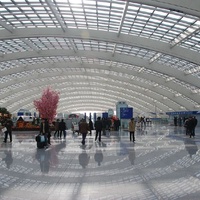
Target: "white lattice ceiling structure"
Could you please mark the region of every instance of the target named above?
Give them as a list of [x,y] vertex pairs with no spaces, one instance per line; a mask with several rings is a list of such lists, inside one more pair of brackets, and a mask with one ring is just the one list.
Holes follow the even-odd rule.
[[11,112],[17,112],[21,107],[34,112],[33,100],[40,98],[43,90],[49,86],[61,93],[57,112],[99,112],[106,111],[110,108],[115,109],[116,102],[123,100],[138,113],[154,112],[156,106],[158,112],[189,110],[199,110],[200,106],[200,0],[131,0],[127,1],[119,0],[11,0],[0,0],[0,107],[5,107]]

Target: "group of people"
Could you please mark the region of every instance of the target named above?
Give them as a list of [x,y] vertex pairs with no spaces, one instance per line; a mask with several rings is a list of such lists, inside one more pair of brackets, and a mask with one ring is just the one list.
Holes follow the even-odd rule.
[[[104,118],[98,117],[94,124],[90,119],[89,123],[87,123],[85,119],[82,119],[79,124],[79,131],[82,135],[82,144],[85,145],[85,141],[88,131],[91,135],[93,128],[96,132],[95,137],[95,141],[97,141],[101,142],[101,139],[102,131],[104,135],[105,134],[105,130],[108,128],[106,120]],[[43,119],[41,120],[40,129],[40,134],[38,135],[43,136],[44,138],[43,144],[45,145],[42,146],[47,147],[52,144],[51,143],[51,128],[48,119]],[[62,118],[61,122],[58,118],[54,126],[55,128],[54,137],[61,138],[63,134],[64,138],[66,137],[66,131],[67,127],[66,124]],[[12,128],[13,124],[12,120],[8,120],[4,122],[4,127],[5,125],[6,129],[4,140],[6,144],[7,140],[9,134],[10,142],[12,142]],[[134,119],[133,117],[129,123],[130,141],[135,141],[135,124]],[[39,144],[41,144],[40,140],[41,140],[39,136],[38,136],[36,140]]]
[[[79,127],[79,131],[82,135],[82,142],[80,142],[84,145],[85,145],[85,141],[88,131],[89,133],[89,130],[91,135],[91,130],[93,130],[93,124],[91,123],[91,119],[88,125],[88,123],[87,123],[85,119],[82,119],[80,122]],[[94,124],[94,129],[96,130],[95,141],[97,141],[97,138],[100,143],[101,141],[101,133],[103,129],[103,120],[101,120],[101,117],[98,117]]]
[[[93,123],[90,119],[88,124],[85,119],[82,119],[79,124],[79,131],[82,135],[82,144],[85,145],[85,140],[88,132],[89,132],[91,136],[93,130],[97,131],[96,132],[95,137],[95,141],[97,141],[101,142],[101,139],[102,131],[105,136],[105,130],[108,129],[109,131],[110,123],[103,118],[99,117],[98,117],[96,121]],[[49,124],[48,119],[42,119],[40,126],[40,135],[44,135],[45,141],[46,146],[51,145],[51,128]],[[190,138],[195,136],[195,129],[197,125],[198,122],[195,116],[192,117],[192,116],[185,120],[184,126],[186,129],[186,135],[190,135]],[[54,125],[55,129],[54,136],[55,137],[59,138],[66,137],[66,131],[67,127],[65,122],[63,118],[61,121],[58,118]],[[2,126],[6,129],[5,133],[4,142],[6,143],[8,139],[8,135],[11,143],[12,141],[12,131],[13,123],[11,119],[6,119],[2,124]],[[129,128],[130,137],[130,141],[135,142],[135,135],[136,123],[134,119],[134,118],[130,119],[128,126]]]
[[195,137],[195,129],[197,125],[198,121],[195,116],[192,117],[191,115],[190,117],[186,119],[184,123],[184,127],[186,128],[186,135],[188,135],[191,137],[189,138],[194,137]]
[[[37,146],[39,148],[47,147],[46,148],[50,145],[51,145],[51,127],[49,123],[49,120],[45,118],[42,118],[40,125],[40,129],[39,134],[40,135],[36,136]],[[63,133],[65,139],[66,135],[66,128],[67,128],[65,123],[63,119],[59,123],[59,119],[58,119],[55,124],[55,131],[54,136],[55,138],[57,134],[57,137],[61,138]]]
[[57,121],[55,123],[55,127],[54,138],[56,138],[56,137],[61,139],[63,134],[64,138],[66,138],[66,131],[67,127],[65,121],[64,123],[64,119],[61,119],[61,122],[58,118]]
[[[95,143],[98,139],[99,142],[101,142],[101,139],[102,131],[104,127],[104,119],[101,119],[101,117],[98,117],[94,124],[94,128],[96,132],[95,137]],[[88,131],[91,131],[91,127],[89,125],[86,121],[85,119],[82,119],[79,125],[79,131],[82,135],[82,142],[80,142],[84,145],[85,145],[85,141]],[[135,142],[135,132],[136,124],[134,120],[134,118],[132,118],[129,123],[130,140],[131,141]]]
[[[82,142],[81,140],[82,145],[85,145],[85,141],[88,133],[88,131],[91,136],[92,130],[96,131],[95,137],[95,141],[97,141],[101,142],[102,131],[103,135],[107,127],[106,124],[107,124],[105,119],[100,117],[98,117],[96,121],[93,123],[90,119],[88,124],[85,119],[82,119],[79,123],[79,133],[81,133],[82,137]],[[196,128],[198,122],[196,118],[197,117],[189,117],[189,118],[185,120],[184,126],[186,129],[186,135],[190,135],[190,138],[195,136],[195,126]],[[54,137],[57,137],[61,138],[63,133],[65,139],[66,135],[66,125],[63,119],[60,122],[58,118],[55,124],[55,130]],[[41,122],[40,133],[46,135],[48,145],[49,144],[51,144],[50,141],[50,136],[51,138],[50,132],[50,128],[48,123],[47,120],[45,120]],[[128,128],[130,136],[130,140],[131,142],[135,142],[135,135],[136,123],[134,119],[135,118],[131,118],[128,124]],[[11,140],[12,142],[12,138],[11,136]]]
[[[51,145],[51,131],[49,123],[47,119],[42,119],[40,126],[40,133],[38,137],[36,139],[37,143],[40,144],[40,140],[39,142],[41,136],[44,136],[45,140],[44,143],[44,147],[48,147],[48,145]],[[94,130],[93,123],[90,119],[89,124],[88,124],[85,119],[82,119],[79,124],[79,131],[82,135],[82,144],[85,145],[85,140],[88,132],[90,132],[90,136],[91,135],[93,128]],[[65,121],[64,123],[64,119],[61,120],[61,122],[58,118],[54,125],[55,129],[54,136],[55,139],[56,137],[61,139],[63,134],[65,139],[66,137],[66,131],[67,127]],[[101,142],[101,132],[103,128],[103,124],[101,118],[99,117],[95,123],[96,137],[95,141],[96,139],[97,141],[97,137],[99,138],[99,142]],[[40,147],[39,145],[38,147]]]

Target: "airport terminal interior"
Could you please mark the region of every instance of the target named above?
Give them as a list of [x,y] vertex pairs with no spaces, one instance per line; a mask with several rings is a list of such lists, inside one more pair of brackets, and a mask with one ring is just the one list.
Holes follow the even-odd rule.
[[[200,0],[0,0],[0,120],[6,116],[14,120],[13,135],[13,143],[4,143],[4,133],[0,131],[0,200],[143,200],[200,200],[200,155],[199,151],[200,137]],[[66,139],[51,138],[52,145],[44,149],[37,149],[35,138],[39,131],[39,125],[35,126],[30,115],[21,116],[22,121],[18,121],[18,114],[20,110],[31,112],[31,117],[44,118],[56,120],[58,118],[68,120],[67,116],[92,113],[92,120],[95,121],[94,112],[96,117],[111,110],[114,117],[123,118],[117,107],[118,102],[123,102],[131,112],[133,117],[144,116],[152,120],[152,124],[136,130],[136,142],[129,141],[128,122],[116,130],[107,131],[100,142],[95,142],[95,130],[86,139],[86,145],[81,145],[81,135],[74,133],[68,126]],[[182,120],[194,115],[198,120],[195,136],[190,138],[186,133],[184,123],[175,125],[174,118]],[[35,104],[42,100],[43,111]],[[57,97],[50,100],[47,90]]]
[[128,132],[123,130],[107,132],[100,143],[94,140],[95,133],[87,136],[85,147],[81,143],[81,136],[76,133],[74,135],[69,129],[66,139],[62,139],[52,138],[51,146],[47,149],[39,149],[36,147],[35,136],[38,132],[13,133],[13,143],[1,143],[0,154],[0,199],[5,200],[99,200],[167,200],[171,199],[176,200],[199,200],[200,192],[200,134],[199,136],[200,128],[196,128],[196,136],[192,138],[185,134],[185,127],[168,126],[159,124],[154,124],[136,132],[136,143],[130,142]]

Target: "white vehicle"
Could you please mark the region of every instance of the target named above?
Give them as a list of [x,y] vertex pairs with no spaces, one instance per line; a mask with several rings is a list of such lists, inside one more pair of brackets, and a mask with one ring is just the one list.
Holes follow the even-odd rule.
[[79,133],[79,124],[76,122],[72,122],[72,130],[74,134],[76,132]]

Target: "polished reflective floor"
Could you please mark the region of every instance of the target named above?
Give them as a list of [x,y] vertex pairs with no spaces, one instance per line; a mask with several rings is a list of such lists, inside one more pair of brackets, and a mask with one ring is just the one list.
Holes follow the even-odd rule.
[[130,200],[160,200],[179,199],[187,200],[200,199],[200,128],[196,128],[196,134],[195,138],[186,137],[184,128],[164,125],[153,125],[143,130],[136,131],[136,143],[130,142],[128,131],[111,132],[102,137],[102,143],[94,142],[94,132],[92,136],[87,136],[86,145],[81,146],[81,136],[74,135],[68,130],[66,140],[56,139],[52,138],[52,145],[47,149],[37,149],[35,139],[36,132],[13,132],[13,143],[3,143],[2,134],[0,140],[1,144],[0,151],[0,199],[3,200]]

